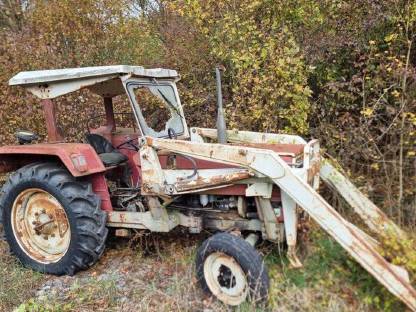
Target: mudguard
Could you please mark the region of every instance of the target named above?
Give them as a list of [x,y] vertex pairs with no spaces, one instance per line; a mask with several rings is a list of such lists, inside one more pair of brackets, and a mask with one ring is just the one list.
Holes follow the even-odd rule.
[[12,145],[0,147],[0,173],[8,172],[16,169],[26,164],[37,161],[60,160],[68,170],[74,177],[78,177],[90,175],[96,173],[104,172],[105,168],[96,152],[89,144],[75,143],[57,143],[53,144],[49,143],[42,143],[40,144],[16,145]]

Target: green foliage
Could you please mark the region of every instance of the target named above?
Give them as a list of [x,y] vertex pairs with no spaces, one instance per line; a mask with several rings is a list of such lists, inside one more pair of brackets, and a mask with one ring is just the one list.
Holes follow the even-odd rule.
[[[414,224],[416,220],[416,168],[414,164],[416,155],[416,1],[338,1],[207,0],[142,1],[128,0],[49,0],[32,0],[0,3],[0,122],[2,126],[0,140],[2,144],[15,142],[13,135],[18,129],[30,129],[44,137],[46,133],[39,101],[18,88],[7,86],[8,79],[19,71],[80,66],[105,65],[121,63],[178,69],[182,77],[179,89],[189,124],[193,126],[215,127],[215,87],[213,69],[216,64],[224,65],[224,93],[228,126],[246,130],[296,133],[320,139],[328,154],[337,155],[339,161],[356,179],[362,191],[366,193],[400,223]],[[376,286],[376,282],[360,269],[329,239],[318,240],[320,248],[306,263],[304,272],[285,270],[290,282],[300,287],[308,287],[312,284],[329,283],[332,277],[341,280],[347,276],[350,283],[359,283],[361,296],[373,306],[390,309],[394,301]],[[84,90],[56,100],[61,124],[69,140],[79,140],[86,128],[86,120],[103,111],[98,98]],[[416,266],[411,241],[398,244],[396,238],[382,238],[386,257],[409,268],[413,273]],[[334,265],[336,270],[325,270]],[[398,257],[399,252],[407,257]]]
[[[270,1],[249,1],[243,0],[234,2],[222,1],[176,1],[173,7],[182,15],[189,18],[198,28],[209,44],[211,57],[227,68],[226,77],[228,84],[227,115],[231,128],[244,128],[249,130],[278,131],[306,133],[308,129],[307,119],[310,107],[309,100],[311,93],[307,83],[307,71],[299,47],[294,38],[290,29],[284,25],[284,21],[279,17],[288,10],[279,3]],[[221,11],[221,18],[217,15]]]

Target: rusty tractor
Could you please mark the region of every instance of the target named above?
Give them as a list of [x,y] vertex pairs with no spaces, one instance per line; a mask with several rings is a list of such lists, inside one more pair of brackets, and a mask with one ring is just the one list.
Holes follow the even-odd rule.
[[[362,218],[372,231],[392,231],[402,236],[401,231],[339,171],[320,156],[318,140],[307,141],[296,135],[251,132],[226,129],[222,109],[220,71],[217,67],[218,114],[217,129],[188,128],[176,86],[179,76],[174,69],[148,69],[138,66],[121,65],[22,72],[8,81],[11,86],[21,86],[41,100],[45,114],[48,143],[36,143],[37,135],[27,131],[15,133],[19,144],[0,147],[0,172],[11,174],[1,190],[0,205],[3,229],[11,250],[24,265],[38,271],[57,275],[74,274],[93,265],[103,253],[109,228],[115,228],[116,235],[125,236],[131,231],[169,232],[180,225],[191,233],[214,232],[199,248],[196,257],[196,274],[202,288],[226,304],[238,305],[247,300],[260,301],[268,297],[269,277],[263,259],[255,247],[259,240],[287,243],[287,256],[292,266],[298,267],[302,265],[296,255],[297,231],[300,216],[305,213],[312,218],[342,246],[348,253],[383,285],[412,309],[416,311],[416,292],[410,284],[407,271],[390,263],[377,252],[377,241],[346,220],[317,193],[320,179],[339,192]],[[66,143],[56,118],[57,108],[53,99],[81,89],[86,89],[102,98],[105,115],[89,120],[84,143]],[[113,100],[122,96],[127,99],[130,112],[116,113]]]

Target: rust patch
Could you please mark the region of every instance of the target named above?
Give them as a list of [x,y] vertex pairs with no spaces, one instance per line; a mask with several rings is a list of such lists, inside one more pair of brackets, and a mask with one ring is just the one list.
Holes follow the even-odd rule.
[[307,173],[308,181],[309,182],[311,182],[314,177],[319,174],[320,170],[320,163],[318,162],[314,163],[313,163],[310,168],[309,168]]
[[178,181],[175,185],[176,189],[180,192],[188,190],[192,190],[205,188],[211,186],[215,186],[219,185],[228,184],[235,181],[246,179],[253,175],[248,171],[240,171],[242,172],[230,173],[232,174],[214,176],[209,178],[198,178],[194,180],[188,181]]

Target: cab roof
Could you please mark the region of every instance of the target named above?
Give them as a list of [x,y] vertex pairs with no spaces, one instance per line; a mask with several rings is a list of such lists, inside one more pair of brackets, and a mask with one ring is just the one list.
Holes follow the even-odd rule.
[[141,66],[119,65],[102,66],[46,70],[30,71],[20,72],[9,80],[9,85],[13,86],[17,85],[26,88],[37,97],[44,99],[57,97],[83,88],[87,88],[98,95],[111,97],[124,93],[123,86],[120,79],[120,76],[130,75],[135,77],[176,80],[180,79],[178,73],[174,70],[159,68],[151,69],[147,69]]

